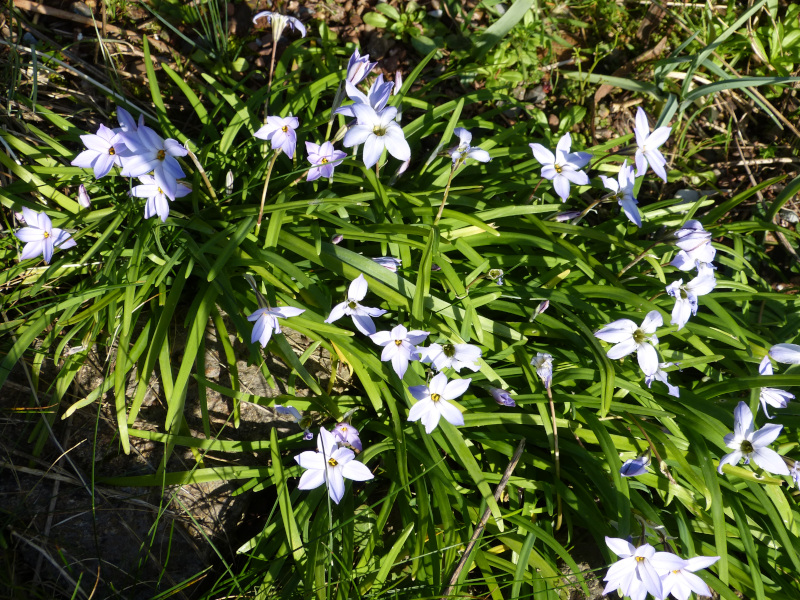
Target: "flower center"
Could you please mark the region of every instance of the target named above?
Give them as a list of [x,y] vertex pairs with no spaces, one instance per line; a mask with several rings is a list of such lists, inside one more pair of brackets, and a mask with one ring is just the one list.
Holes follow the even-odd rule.
[[645,557],[641,556],[636,556],[635,559],[637,563],[640,563],[645,561]]
[[441,396],[438,394],[435,393],[430,395],[430,397],[433,402],[437,402],[440,400]]
[[325,164],[329,162],[328,158],[323,157],[320,162],[322,163],[320,164]]
[[340,429],[342,433],[346,433],[347,431],[347,427],[343,425],[340,428]]
[[43,237],[46,239],[50,237],[52,235],[48,232],[46,230],[43,234]]
[[348,303],[348,307],[351,309],[356,309],[357,307],[357,302],[353,301],[351,301]]
[[386,128],[379,125],[377,125],[373,127],[373,133],[378,136],[384,136],[386,133]]
[[684,300],[688,299],[688,295],[686,291],[682,288],[680,288],[680,293],[681,299],[685,299]]
[[740,451],[745,454],[750,454],[754,452],[754,448],[751,442],[747,440],[743,440],[745,441],[742,441],[740,447]]
[[396,345],[397,346],[401,346],[403,341],[404,340],[394,340],[394,342]]
[[162,195],[164,194],[163,190],[159,187],[157,187],[158,193],[158,194],[162,194]]
[[449,358],[452,358],[455,354],[455,348],[453,344],[446,344],[442,346],[442,350],[445,355]]
[[157,159],[162,161],[165,159],[166,155],[166,151],[162,149],[160,150],[159,150],[156,156]]
[[645,342],[647,338],[647,334],[640,329],[637,329],[633,334],[633,339],[637,344],[641,344]]
[[681,573],[680,572],[680,570],[673,570],[672,573],[677,574]]
[[555,163],[554,168],[556,171],[556,172],[560,174],[562,172],[562,168],[560,165],[556,164]]
[[289,126],[285,125],[280,129],[285,133],[287,133],[289,128],[287,127]]
[[335,458],[329,458],[327,462],[331,467],[335,467],[339,464],[338,463]]
[[113,146],[108,149],[108,154],[113,156],[114,154],[115,156],[115,149]]

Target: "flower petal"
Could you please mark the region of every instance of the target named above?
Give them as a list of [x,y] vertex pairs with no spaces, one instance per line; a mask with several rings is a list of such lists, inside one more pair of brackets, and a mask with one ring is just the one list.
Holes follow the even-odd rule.
[[783,343],[781,344],[777,344],[771,347],[769,354],[775,361],[785,364],[800,364],[800,345]]
[[633,334],[638,328],[634,321],[627,319],[619,319],[605,326],[594,333],[595,337],[610,343],[619,343],[632,338]]
[[441,395],[445,400],[453,400],[463,395],[468,388],[471,382],[471,378],[464,379],[455,379],[447,383]]
[[762,447],[756,450],[752,455],[752,459],[754,463],[766,471],[770,473],[781,475],[790,475],[789,469],[784,460],[778,453],[771,449]]
[[307,490],[315,489],[325,483],[324,474],[324,468],[317,470],[317,469],[305,471],[302,475],[298,484],[298,489]]
[[464,421],[463,416],[459,410],[452,404],[444,400],[440,400],[436,405],[442,417],[454,426],[464,426]]
[[353,300],[360,302],[365,297],[368,290],[368,283],[361,273],[357,278],[352,281],[348,289],[348,300]]
[[658,359],[658,354],[654,347],[647,343],[639,345],[637,356],[639,365],[645,375],[654,375],[658,369],[659,362]]
[[639,345],[631,338],[618,343],[607,351],[608,358],[615,360],[627,356],[637,350]]
[[374,478],[373,474],[367,466],[362,463],[355,460],[352,460],[343,466],[342,470],[342,474],[345,478],[356,481],[366,481]]
[[555,157],[553,153],[542,145],[537,143],[530,143],[529,145],[531,149],[536,160],[543,165],[553,165],[555,162]]
[[782,431],[783,426],[778,424],[768,424],[763,427],[754,433],[750,441],[754,448],[758,449],[769,445],[775,441]]

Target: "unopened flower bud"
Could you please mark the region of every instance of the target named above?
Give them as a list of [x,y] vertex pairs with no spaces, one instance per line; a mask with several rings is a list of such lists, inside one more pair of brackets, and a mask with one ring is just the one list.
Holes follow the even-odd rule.
[[78,192],[78,201],[80,205],[84,208],[90,208],[91,204],[91,200],[87,192],[84,184],[80,184]]
[[499,388],[489,387],[488,390],[494,399],[499,405],[509,407],[515,407],[516,405],[515,401],[509,393]]

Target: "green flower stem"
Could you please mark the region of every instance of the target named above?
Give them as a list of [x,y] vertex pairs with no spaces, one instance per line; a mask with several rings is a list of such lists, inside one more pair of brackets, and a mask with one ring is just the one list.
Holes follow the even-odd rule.
[[256,237],[259,234],[263,213],[264,206],[271,174],[275,163],[281,151],[278,148],[269,163],[261,198],[260,207],[255,231]]
[[647,254],[653,248],[661,242],[660,238],[654,242],[643,251],[632,261],[621,270],[617,277],[619,278],[627,272],[631,268],[644,258]]
[[[555,409],[550,386],[546,387],[551,415],[553,435],[553,448],[555,467],[556,480],[560,482],[561,478],[560,473],[560,453],[559,449]],[[561,526],[563,517],[562,500],[559,492],[556,490],[557,506],[557,518],[555,530],[559,530]]]
[[461,160],[458,160],[453,166],[446,185],[442,201],[433,224],[435,226],[439,223],[445,206],[452,180],[457,169],[461,165]]

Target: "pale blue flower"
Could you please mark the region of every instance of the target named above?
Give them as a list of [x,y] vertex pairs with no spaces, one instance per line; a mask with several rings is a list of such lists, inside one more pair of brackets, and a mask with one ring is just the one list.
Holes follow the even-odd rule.
[[550,388],[552,383],[553,367],[553,358],[550,354],[537,352],[537,354],[531,361],[531,365],[534,366],[537,374],[540,378],[545,388]]
[[[145,206],[145,220],[157,215],[161,218],[162,222],[166,222],[170,212],[169,199],[165,192],[156,182],[155,177],[148,175],[138,177],[142,184],[132,187],[130,195],[147,199]],[[189,187],[181,183],[177,183],[174,193],[174,197],[184,197],[192,191]]]
[[280,334],[281,331],[278,317],[283,319],[302,314],[305,310],[293,307],[286,306],[273,308],[267,307],[263,307],[258,309],[253,313],[247,317],[248,321],[255,322],[251,337],[251,343],[259,342],[264,347],[266,347],[273,333]]
[[186,177],[176,157],[186,156],[188,152],[179,142],[171,138],[164,140],[153,130],[142,123],[135,132],[124,132],[120,134],[124,139],[133,156],[125,159],[121,175],[128,177],[138,177],[152,172],[157,184],[171,200],[176,198],[177,180]]
[[296,129],[299,125],[299,121],[297,117],[290,116],[288,117],[268,116],[266,123],[254,133],[254,136],[260,139],[269,140],[273,149],[283,151],[289,158],[293,158],[297,141]]
[[774,345],[771,347],[769,353],[770,357],[778,362],[785,364],[800,364],[800,345],[783,343]]
[[[795,396],[789,392],[775,388],[768,388],[760,388],[759,400],[767,418],[772,419],[768,412],[767,405],[782,409],[787,407],[790,400],[794,400]],[[765,356],[759,367],[759,375],[769,376],[773,375],[773,370],[769,356]]]
[[471,147],[470,143],[472,139],[472,134],[464,128],[458,127],[453,130],[459,138],[459,145],[448,152],[454,164],[461,163],[470,158],[483,163],[489,162],[491,158],[488,152],[478,147]]
[[668,389],[668,394],[678,398],[680,394],[678,387],[670,384],[668,380],[668,373],[662,370],[673,365],[673,363],[667,362],[665,363],[660,363],[656,372],[651,375],[646,376],[645,381],[649,389],[655,380],[660,381],[666,385]]
[[716,252],[711,243],[712,234],[704,229],[701,223],[696,220],[689,220],[674,233],[675,243],[681,249],[670,264],[683,271],[687,271],[704,264],[709,264],[713,262]]
[[703,596],[712,597],[712,592],[708,585],[698,576],[693,573],[711,566],[719,560],[720,556],[698,556],[687,560],[683,560],[681,565],[670,565],[658,564],[656,569],[662,579],[662,591],[664,599],[670,594],[678,600],[688,600],[693,592],[699,597]]
[[266,18],[272,27],[273,36],[273,40],[278,41],[287,25],[292,29],[297,30],[301,35],[301,37],[305,37],[307,33],[306,27],[297,18],[270,11],[261,11],[254,16],[252,21],[255,25],[260,18]]
[[338,443],[348,445],[360,453],[362,450],[362,445],[358,430],[350,424],[342,422],[336,425],[332,432]]
[[366,77],[374,68],[377,64],[377,62],[369,62],[369,54],[362,56],[356,48],[348,61],[346,81],[353,85],[357,85],[366,78]]
[[72,239],[67,231],[53,227],[50,219],[44,212],[38,213],[24,206],[22,210],[26,226],[15,232],[15,236],[25,244],[19,260],[25,260],[42,255],[45,263],[50,264],[55,248],[58,247],[63,250],[76,246],[76,242]]
[[591,155],[584,152],[570,153],[571,141],[570,133],[566,133],[558,142],[555,155],[549,150],[540,144],[536,143],[529,144],[536,159],[542,166],[541,176],[546,179],[552,180],[554,189],[564,202],[569,197],[570,189],[570,182],[580,185],[589,185],[589,179],[586,173],[580,170],[588,164],[591,159]]
[[382,331],[375,333],[370,336],[375,344],[383,347],[380,359],[385,362],[390,361],[394,370],[401,380],[408,368],[409,361],[420,359],[419,350],[415,347],[428,337],[429,332],[418,330],[407,330],[405,326],[399,325],[389,331]]
[[628,319],[620,319],[609,324],[595,333],[595,337],[607,342],[615,344],[606,354],[610,359],[618,359],[637,351],[638,364],[647,377],[655,375],[659,367],[658,354],[655,347],[658,343],[656,332],[657,328],[663,325],[663,320],[659,312],[654,310],[647,314],[641,326],[637,326],[634,322]]
[[666,161],[658,148],[666,142],[671,132],[671,127],[660,127],[651,133],[646,113],[638,106],[635,122],[634,132],[638,146],[635,156],[635,163],[637,167],[636,177],[644,175],[648,164],[658,176],[667,182],[667,174],[665,169]]
[[373,319],[386,313],[388,311],[381,309],[364,306],[360,303],[365,297],[368,290],[368,283],[362,273],[356,279],[352,281],[348,289],[347,299],[334,307],[325,322],[332,323],[346,315],[351,316],[353,323],[359,331],[366,335],[370,335],[375,334],[376,328]]
[[780,475],[789,475],[789,470],[781,455],[766,446],[775,441],[780,434],[783,426],[776,424],[768,424],[755,432],[753,415],[746,402],[739,402],[734,413],[734,433],[726,435],[724,439],[727,447],[734,451],[722,457],[719,463],[718,472],[723,474],[723,466],[727,464],[736,465],[744,457],[746,465],[752,459],[755,464],[765,471]]
[[624,477],[634,477],[645,474],[650,463],[650,454],[649,451],[644,454],[635,458],[625,461],[620,470],[620,475]]
[[78,201],[80,205],[84,208],[91,208],[91,199],[88,193],[84,184],[80,184],[78,192]]
[[312,422],[311,418],[302,414],[296,407],[289,406],[275,405],[274,409],[277,414],[289,416],[304,430],[303,439],[308,441],[314,437],[309,428]]
[[80,136],[87,149],[79,154],[70,164],[77,167],[93,169],[95,178],[99,179],[108,174],[114,165],[123,168],[122,158],[130,156],[131,152],[122,134],[116,133],[101,123],[96,134],[88,134]]
[[457,379],[449,382],[445,374],[439,373],[431,379],[429,386],[409,386],[409,392],[419,401],[414,404],[409,412],[408,421],[412,422],[420,421],[425,428],[426,433],[430,434],[437,426],[441,417],[456,427],[464,424],[463,416],[456,406],[448,402],[462,396],[469,386],[471,379]]
[[605,537],[606,545],[621,559],[610,566],[604,580],[607,584],[602,594],[609,595],[617,590],[624,596],[630,596],[631,600],[644,600],[648,592],[659,600],[663,598],[662,581],[658,571],[664,569],[681,568],[684,561],[672,553],[664,552],[656,552],[652,545],[644,544],[638,548],[623,539]]
[[[336,109],[335,114],[340,114],[352,117],[357,117],[354,108],[357,105],[362,105],[370,107],[379,113],[385,108],[388,101],[392,94],[393,87],[393,83],[384,81],[383,75],[380,73],[371,86],[366,95],[355,87],[356,86],[348,81],[345,82],[345,90],[349,99],[355,103]],[[396,118],[394,114],[392,118]]]
[[421,362],[431,364],[437,371],[441,371],[446,368],[451,368],[458,372],[463,368],[467,368],[474,372],[479,370],[479,361],[481,357],[481,351],[479,347],[469,344],[447,344],[441,345],[433,342],[429,347],[419,349],[421,358]]
[[666,292],[675,298],[675,303],[672,313],[671,324],[677,325],[678,330],[682,329],[688,321],[691,315],[696,315],[698,308],[698,297],[709,293],[715,288],[716,280],[713,268],[705,266],[699,268],[697,276],[684,285],[681,278],[666,287]]
[[411,151],[402,129],[394,120],[397,111],[396,107],[386,107],[379,115],[372,107],[362,104],[354,104],[352,107],[358,123],[351,127],[345,136],[343,144],[347,147],[364,144],[363,159],[366,167],[370,168],[378,162],[384,149],[397,159],[403,161],[410,160]]
[[305,143],[309,162],[312,164],[312,168],[308,170],[307,181],[312,181],[322,177],[328,179],[333,176],[334,168],[340,164],[343,159],[348,155],[344,152],[339,150],[335,150],[333,145],[329,140],[320,145],[306,141]]
[[642,226],[641,216],[637,207],[638,202],[634,196],[634,187],[635,181],[633,167],[627,165],[627,159],[621,167],[616,180],[612,178],[602,175],[600,177],[605,187],[613,192],[613,197],[618,203],[627,217],[638,227]]
[[366,465],[355,460],[355,455],[352,450],[345,448],[338,448],[335,436],[329,432],[325,428],[321,428],[317,440],[317,452],[306,451],[295,457],[295,461],[306,470],[301,477],[297,489],[306,490],[312,490],[326,483],[330,497],[337,505],[344,496],[344,482],[345,478],[356,481],[366,481],[375,477]]
[[372,259],[373,261],[394,273],[402,266],[402,260],[392,257],[376,257]]

